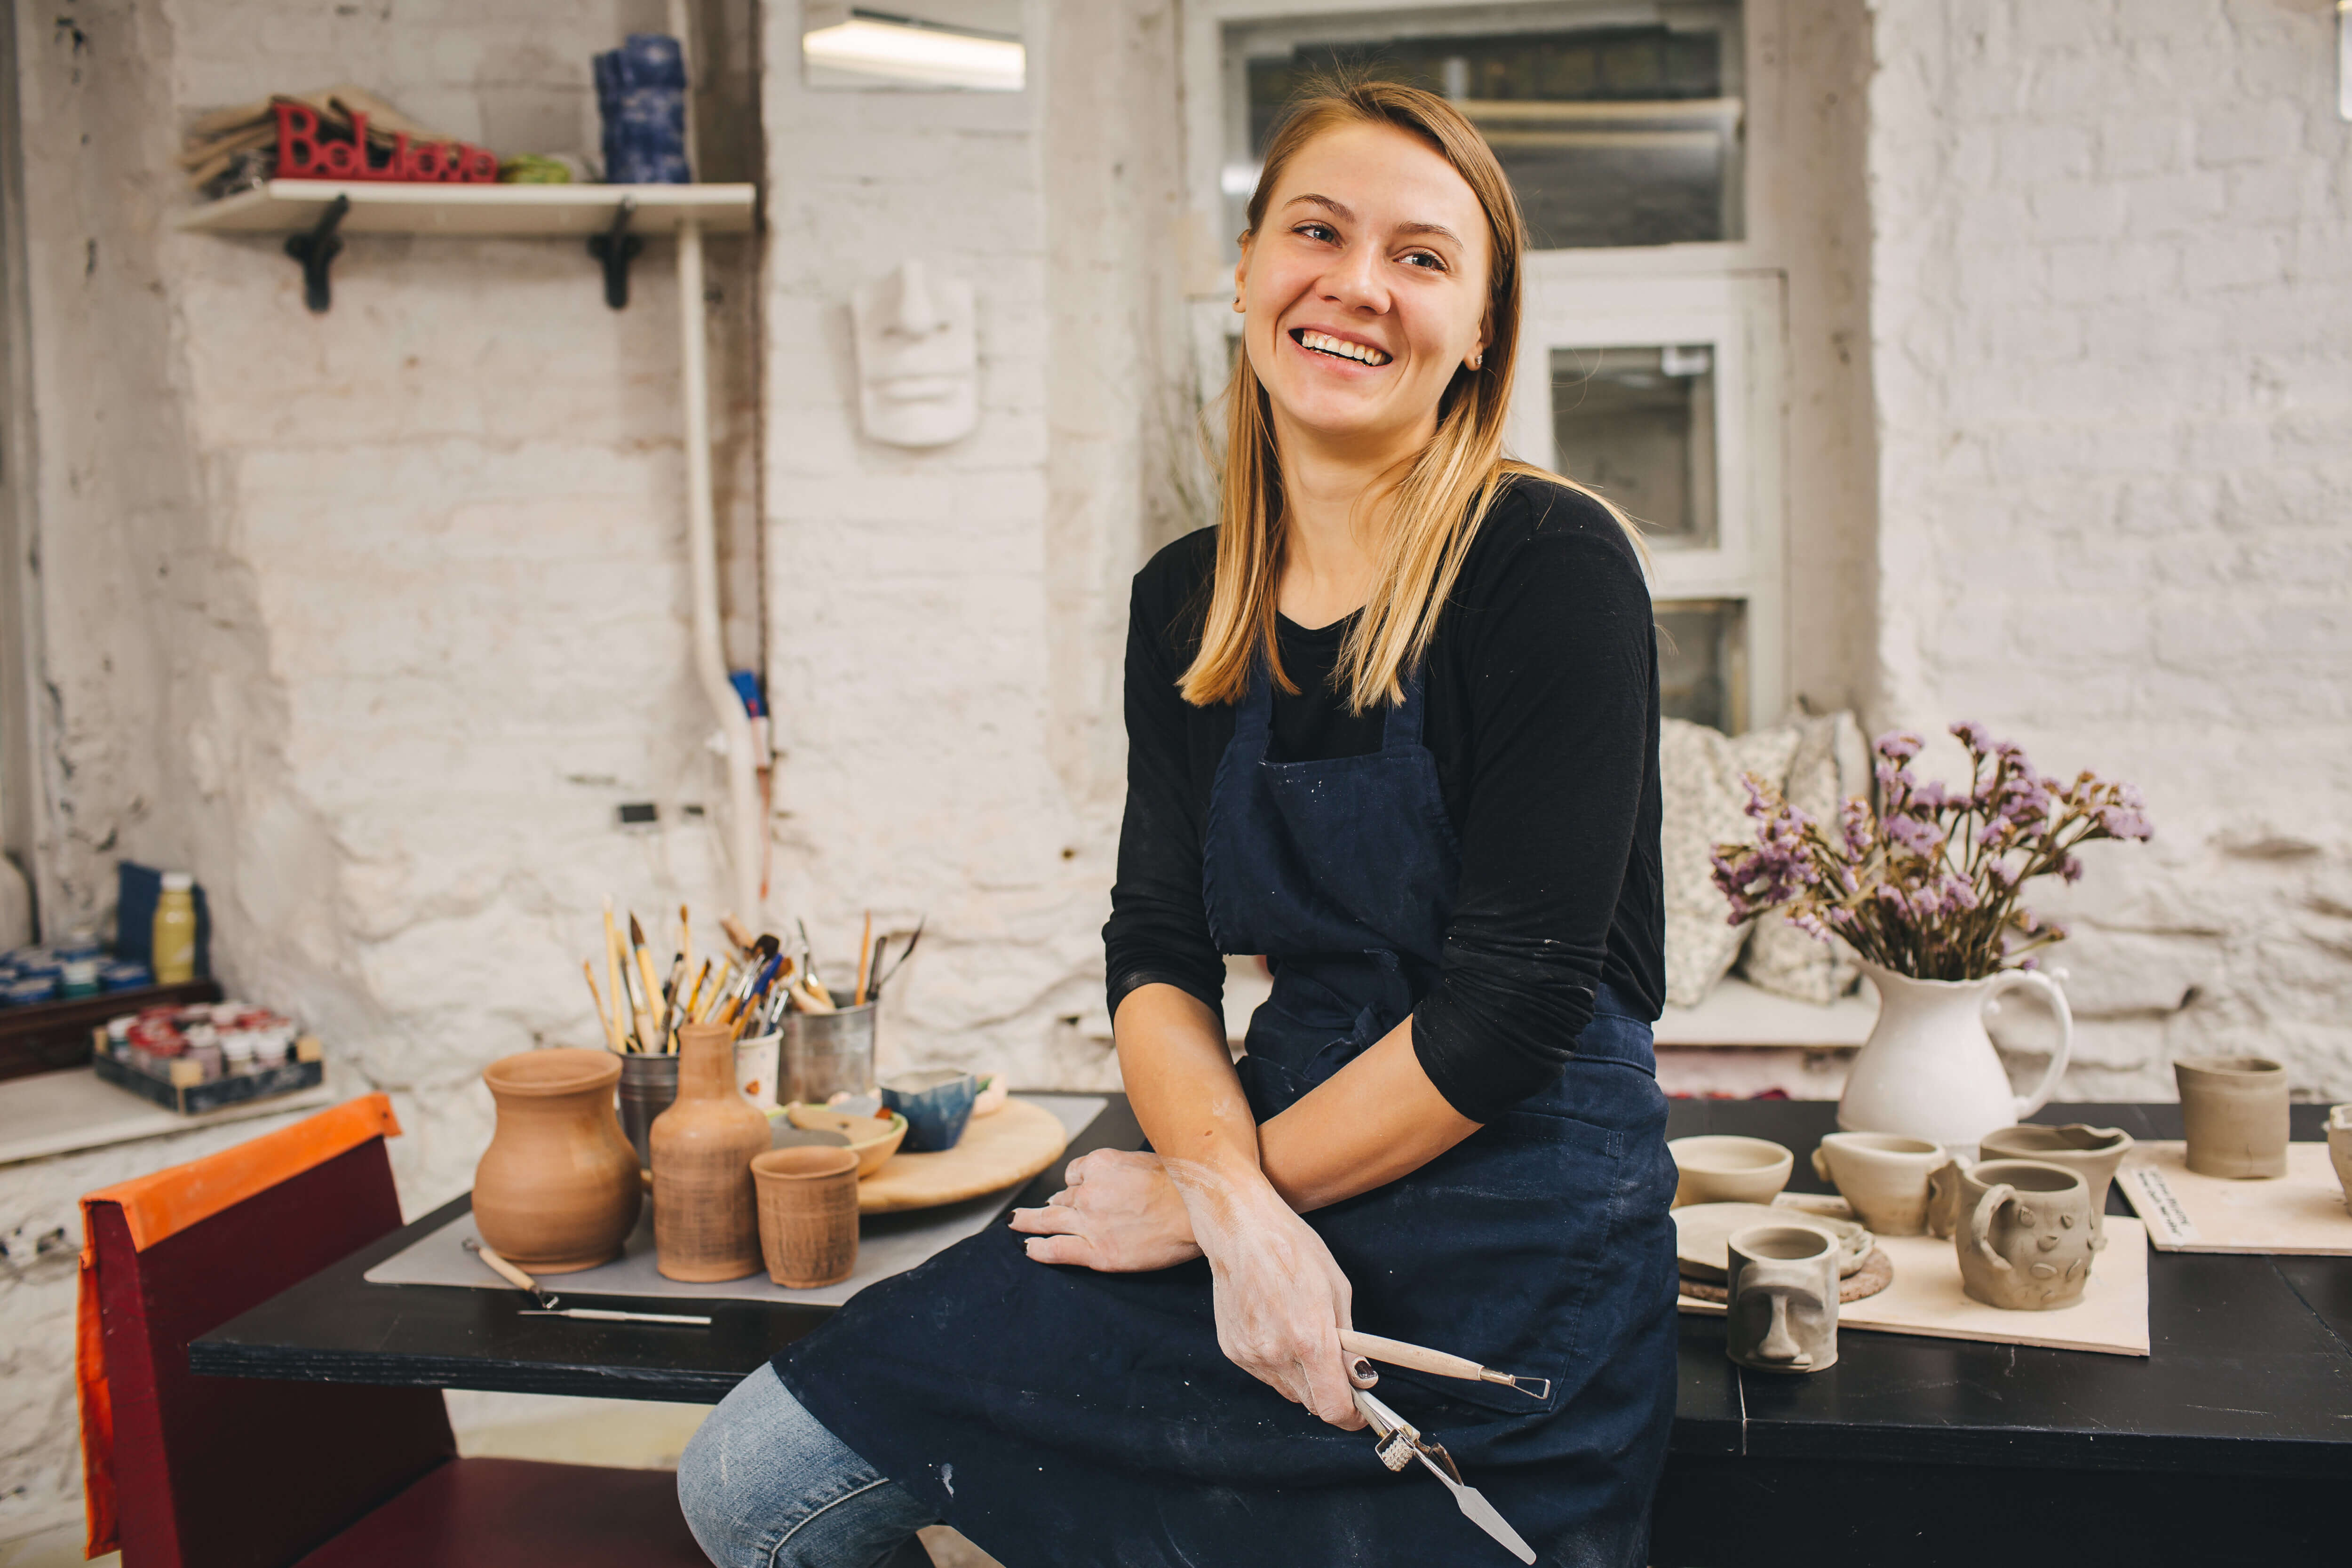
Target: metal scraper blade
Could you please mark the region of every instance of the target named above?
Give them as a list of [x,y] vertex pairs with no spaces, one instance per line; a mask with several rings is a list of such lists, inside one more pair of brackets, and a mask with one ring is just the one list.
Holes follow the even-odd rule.
[[1479,1526],[1523,1563],[1533,1564],[1538,1554],[1475,1488],[1455,1481],[1426,1456],[1420,1454],[1423,1464],[1448,1488],[1465,1516]]

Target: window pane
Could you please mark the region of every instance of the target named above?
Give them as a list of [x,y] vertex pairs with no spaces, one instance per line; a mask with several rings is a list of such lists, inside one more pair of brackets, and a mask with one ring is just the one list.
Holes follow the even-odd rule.
[[1712,727],[1728,734],[1741,733],[1748,724],[1747,685],[1745,604],[1738,600],[1662,601],[1654,607],[1659,634],[1658,647],[1662,714]]
[[[1738,5],[1676,7],[1676,23],[1448,34],[1444,8],[1373,17],[1261,25],[1244,35],[1248,146],[1242,172],[1254,171],[1287,100],[1309,77],[1341,67],[1426,88],[1454,100],[1487,137],[1515,185],[1537,249],[1556,249],[1727,240],[1740,237]],[[1540,13],[1571,20],[1575,7],[1547,5]]]
[[1570,478],[1595,488],[1643,524],[1653,543],[1663,548],[1710,547],[1717,537],[1714,355],[1707,345],[1670,345],[1658,347],[1555,348],[1550,362],[1555,468]]

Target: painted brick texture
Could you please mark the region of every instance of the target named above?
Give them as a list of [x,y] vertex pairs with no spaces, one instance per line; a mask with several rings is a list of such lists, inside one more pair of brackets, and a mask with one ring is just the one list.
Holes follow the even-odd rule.
[[2080,886],[2041,901],[2077,933],[2053,961],[2068,971],[2080,1030],[2065,1094],[2094,1098],[2168,1098],[2171,1057],[2204,1049],[2255,1050],[2284,1058],[2305,1096],[2352,1096],[2352,846],[2341,773],[2352,762],[2352,540],[2343,523],[2352,495],[2352,137],[2334,112],[2333,16],[2260,0],[2182,0],[2168,5],[1977,1],[1877,6],[1869,159],[1874,240],[1874,373],[1880,407],[1880,643],[1885,718],[1926,729],[1979,717],[2063,777],[2084,766],[2141,784],[2160,837],[2149,847],[2097,846]]

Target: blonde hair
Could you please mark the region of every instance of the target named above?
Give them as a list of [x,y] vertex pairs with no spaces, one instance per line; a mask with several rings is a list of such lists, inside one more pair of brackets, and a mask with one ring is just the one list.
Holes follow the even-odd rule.
[[[1328,131],[1361,123],[1392,125],[1426,142],[1463,176],[1483,209],[1491,234],[1486,343],[1479,368],[1460,367],[1440,398],[1437,430],[1388,491],[1391,502],[1369,600],[1342,643],[1334,674],[1353,713],[1402,699],[1402,679],[1423,658],[1477,530],[1510,477],[1541,478],[1591,495],[1624,530],[1643,561],[1648,553],[1623,511],[1586,488],[1502,454],[1521,319],[1521,266],[1527,236],[1515,194],[1491,149],[1475,127],[1445,100],[1416,88],[1382,80],[1334,80],[1311,88],[1296,102],[1271,142],[1247,214],[1245,241],[1257,233],[1285,166],[1303,147]],[[1240,700],[1261,657],[1279,690],[1297,691],[1281,667],[1275,634],[1281,563],[1281,479],[1267,395],[1245,353],[1238,356],[1225,395],[1227,426],[1214,570],[1199,651],[1179,681],[1182,698],[1197,706]]]

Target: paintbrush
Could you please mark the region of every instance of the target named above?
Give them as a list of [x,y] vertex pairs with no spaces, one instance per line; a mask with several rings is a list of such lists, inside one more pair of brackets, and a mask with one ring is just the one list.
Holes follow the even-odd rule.
[[754,945],[753,941],[748,931],[731,912],[721,917],[720,923],[722,931],[738,950],[739,953],[749,950]]
[[691,1022],[698,1020],[697,1006],[706,983],[709,978],[711,971],[711,960],[706,959],[696,975],[686,1002],[683,1014],[685,1021]]
[[853,1005],[861,1006],[866,1004],[868,981],[872,973],[870,967],[870,951],[872,941],[872,916],[869,909],[865,914],[856,956],[857,966]]
[[[628,917],[629,940],[635,964],[644,988],[646,1014],[642,1021],[649,1030],[655,1023],[652,1013],[659,994],[641,924],[632,911]],[[667,1049],[666,1036],[657,1036],[646,1046],[649,1050],[661,1051]]]
[[873,985],[873,996],[877,1000],[886,984],[896,975],[914,952],[928,921],[926,916],[919,919],[916,930],[909,938],[905,948],[892,963],[887,974],[877,975]]
[[613,901],[609,894],[604,898],[604,919],[607,968],[607,988],[614,996],[614,1033],[625,1032],[621,1016],[625,1009],[625,995],[621,978],[619,937],[614,918]]
[[621,989],[616,997],[616,1006],[625,1006],[625,1029],[634,1037],[635,1049],[642,1052],[652,1049],[653,1024],[650,1008],[641,994],[635,966],[625,959],[617,967],[618,984]]
[[693,947],[689,910],[688,905],[682,902],[679,907],[680,931],[679,953],[685,974],[690,974],[694,973]]
[[620,1035],[614,1021],[606,1012],[593,975],[593,963],[589,961],[583,961],[583,974],[590,987],[599,1023],[606,1036],[609,1048],[615,1053],[621,1053],[623,1049]]

